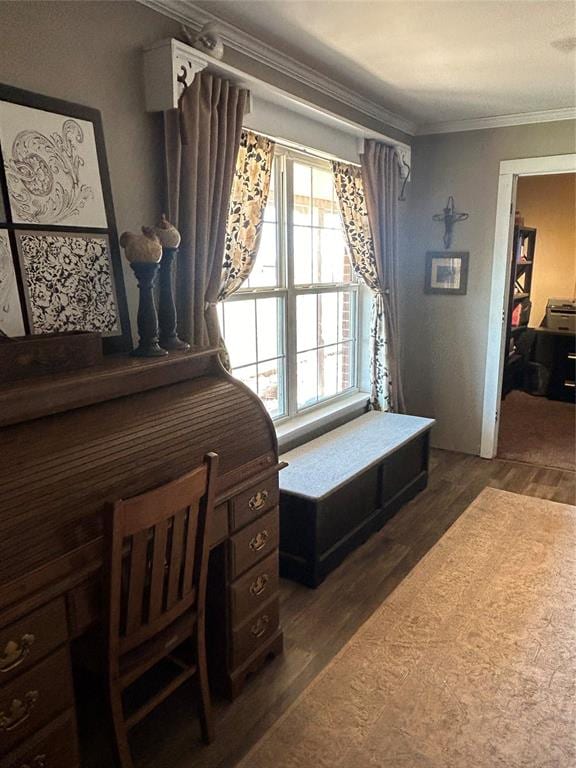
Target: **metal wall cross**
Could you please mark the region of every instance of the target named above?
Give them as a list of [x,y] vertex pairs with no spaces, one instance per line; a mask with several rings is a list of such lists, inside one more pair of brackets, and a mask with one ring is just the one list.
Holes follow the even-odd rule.
[[451,195],[448,199],[447,206],[443,209],[443,213],[434,215],[432,220],[439,221],[444,221],[445,231],[443,239],[445,249],[449,249],[452,243],[453,229],[454,224],[469,219],[469,213],[460,213],[455,211],[454,199]]

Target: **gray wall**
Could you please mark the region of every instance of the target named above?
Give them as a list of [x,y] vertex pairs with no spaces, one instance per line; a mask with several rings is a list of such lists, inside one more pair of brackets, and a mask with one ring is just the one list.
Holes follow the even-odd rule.
[[[575,121],[561,122],[418,137],[413,148],[413,180],[409,203],[410,230],[406,249],[402,254],[401,283],[401,321],[406,392],[410,413],[435,417],[438,421],[433,434],[433,442],[440,447],[477,454],[480,448],[483,393],[499,165],[501,160],[576,152]],[[452,249],[470,251],[468,293],[464,296],[427,295],[423,294],[425,251],[442,249],[443,225],[432,221],[432,216],[442,210],[449,195],[454,195],[457,210],[469,212],[469,220],[456,226]]]
[[[145,113],[141,53],[145,45],[178,32],[177,24],[136,3],[120,2],[0,2],[0,82],[97,108],[102,112],[104,130],[118,230],[137,229],[144,223],[154,222],[160,214],[163,174],[159,115]],[[124,270],[133,318],[136,301],[135,281],[130,270]]]
[[[136,2],[118,0],[111,2],[84,0],[69,2],[48,0],[41,2],[4,2],[0,0],[0,82],[32,91],[98,108],[102,113],[115,209],[119,233],[127,229],[138,230],[141,224],[154,222],[161,211],[163,195],[163,157],[161,115],[145,113],[141,50],[147,45],[165,37],[180,37],[180,25]],[[332,111],[399,138],[407,139],[401,132],[369,119],[289,78],[274,72],[228,48],[226,60],[283,87],[297,95],[321,103]],[[131,270],[123,265],[134,332],[137,290]]]

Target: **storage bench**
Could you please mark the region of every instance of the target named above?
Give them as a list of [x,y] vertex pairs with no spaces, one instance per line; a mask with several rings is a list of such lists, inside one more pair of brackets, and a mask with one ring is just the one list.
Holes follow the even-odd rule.
[[428,472],[429,435],[434,419],[371,411],[340,427],[285,454],[281,459],[289,463],[280,476],[280,574],[314,588],[353,550],[363,542],[405,503],[426,487]]

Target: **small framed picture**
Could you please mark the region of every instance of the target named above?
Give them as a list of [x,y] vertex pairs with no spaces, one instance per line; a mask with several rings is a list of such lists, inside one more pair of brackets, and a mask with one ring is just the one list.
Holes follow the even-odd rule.
[[469,252],[446,252],[427,252],[426,257],[425,293],[438,294],[449,294],[464,295],[467,291],[468,267]]

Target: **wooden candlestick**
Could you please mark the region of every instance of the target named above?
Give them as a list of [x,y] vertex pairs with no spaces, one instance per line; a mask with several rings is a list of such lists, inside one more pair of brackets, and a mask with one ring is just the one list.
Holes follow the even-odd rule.
[[158,320],[153,291],[154,283],[159,266],[158,262],[140,262],[132,261],[131,266],[136,276],[140,293],[137,320],[139,339],[139,346],[130,353],[138,357],[156,357],[168,355],[167,351],[158,345]]
[[162,259],[160,263],[159,286],[159,305],[158,309],[159,331],[159,345],[166,350],[179,350],[186,351],[190,349],[190,345],[178,337],[176,328],[177,324],[177,316],[174,298],[173,279],[175,261],[179,249],[175,247],[163,247]]

